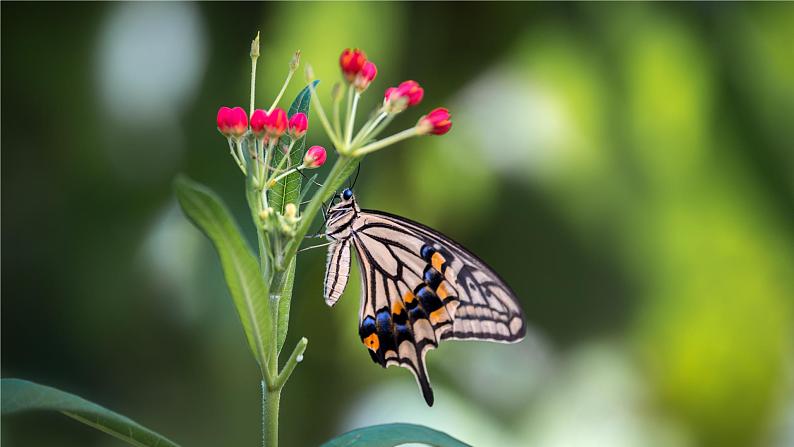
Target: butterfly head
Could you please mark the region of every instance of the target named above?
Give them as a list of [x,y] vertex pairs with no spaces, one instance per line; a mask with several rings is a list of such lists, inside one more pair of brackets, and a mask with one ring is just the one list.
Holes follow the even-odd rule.
[[350,216],[355,217],[360,210],[356,202],[355,198],[351,189],[345,188],[339,195],[339,201],[328,209],[327,220],[327,226],[329,231],[332,232],[337,225],[342,225],[350,220]]

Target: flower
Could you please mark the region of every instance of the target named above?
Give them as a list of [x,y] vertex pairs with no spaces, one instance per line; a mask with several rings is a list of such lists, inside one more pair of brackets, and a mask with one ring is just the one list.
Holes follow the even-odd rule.
[[350,48],[344,50],[340,56],[339,62],[343,73],[348,82],[353,82],[357,74],[360,72],[367,60],[365,54],[360,49],[348,49]]
[[252,132],[258,137],[264,136],[265,131],[265,127],[269,118],[267,112],[261,109],[256,109],[252,114],[250,120],[250,124]]
[[295,113],[289,120],[289,133],[291,137],[295,140],[299,139],[306,133],[308,125],[308,121],[307,116],[303,113]]
[[303,163],[304,167],[311,169],[318,168],[324,164],[326,160],[327,156],[325,148],[317,145],[313,146],[306,152]]
[[369,61],[367,61],[356,76],[353,84],[359,93],[367,89],[367,88],[377,75],[377,68],[375,64]]
[[266,131],[269,137],[278,138],[286,132],[288,123],[286,112],[280,108],[276,108],[268,115],[265,124]]
[[398,87],[390,87],[385,91],[384,100],[384,108],[389,113],[399,113],[403,111],[408,107],[418,105],[423,98],[424,90],[416,81],[410,80],[402,82]]
[[248,125],[248,120],[246,112],[241,107],[229,108],[224,106],[219,109],[216,120],[217,126],[220,132],[228,137],[239,137],[244,134]]
[[448,132],[452,125],[450,118],[451,116],[447,108],[436,108],[426,115],[420,118],[417,124],[417,131],[422,135],[430,133],[437,135],[442,135]]

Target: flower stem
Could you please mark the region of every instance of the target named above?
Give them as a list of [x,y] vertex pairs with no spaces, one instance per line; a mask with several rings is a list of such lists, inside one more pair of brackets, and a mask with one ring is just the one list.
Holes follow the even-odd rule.
[[295,70],[291,68],[284,82],[280,91],[272,104],[268,110],[269,115],[276,107],[286,90],[293,75],[294,75]]
[[[353,128],[355,123],[357,106],[360,98],[360,93],[357,91],[355,91],[348,115],[347,126],[345,140],[348,149],[350,148],[351,144]],[[351,91],[353,90],[351,87]]]
[[302,165],[300,165],[287,170],[268,181],[268,185],[272,184],[297,171]]
[[233,158],[240,169],[244,175],[247,175],[245,166],[238,156],[235,147],[235,143],[231,140],[233,139],[229,138],[228,141],[230,149],[230,152]]
[[251,76],[250,85],[251,83],[250,92],[250,105],[249,116],[253,115],[255,104],[255,90],[256,70],[257,62],[259,55],[259,33],[258,31],[255,38],[252,42],[250,57],[251,57]]
[[265,432],[263,438],[265,447],[278,447],[278,428],[279,412],[281,388],[276,388],[274,389],[268,389],[265,398],[265,410],[264,414],[266,422]]
[[308,344],[308,341],[304,336],[297,344],[287,362],[279,375],[275,381],[275,386],[279,388],[283,387],[289,378],[297,364],[302,361],[302,357]]
[[353,140],[350,147],[354,147],[357,145],[366,141],[369,135],[388,114],[382,110],[376,117],[376,118],[367,123],[359,132]]
[[341,99],[341,95],[337,95],[333,99],[333,127],[336,134],[341,135],[341,124],[339,111],[340,107]]
[[353,156],[359,157],[387,146],[417,135],[419,134],[415,126],[403,131],[355,150],[353,152]]
[[333,130],[330,124],[319,99],[316,93],[313,81],[308,84],[311,92],[311,100],[316,110],[316,112],[326,133],[331,140],[332,144],[338,149],[342,147],[338,138],[342,135],[337,135]]

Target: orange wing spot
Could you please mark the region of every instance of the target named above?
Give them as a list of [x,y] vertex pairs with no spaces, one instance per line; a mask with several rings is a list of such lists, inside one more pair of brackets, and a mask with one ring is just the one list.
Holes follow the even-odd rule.
[[404,308],[403,304],[399,301],[395,301],[393,304],[392,308],[392,312],[394,315],[398,315],[402,313],[404,309]]
[[436,290],[436,294],[442,301],[446,299],[449,295],[449,293],[446,287],[446,283],[445,282],[441,282]]
[[365,344],[363,345],[367,346],[370,350],[377,351],[379,347],[379,339],[377,335],[373,333],[361,341]]
[[442,267],[445,262],[445,258],[439,253],[437,252],[432,255],[431,262],[432,265],[437,271],[442,272]]
[[415,295],[410,291],[407,291],[403,297],[403,301],[406,303],[410,303],[415,299]]
[[432,324],[436,324],[442,321],[446,321],[447,314],[446,310],[443,306],[438,309],[430,313],[429,318],[429,319]]

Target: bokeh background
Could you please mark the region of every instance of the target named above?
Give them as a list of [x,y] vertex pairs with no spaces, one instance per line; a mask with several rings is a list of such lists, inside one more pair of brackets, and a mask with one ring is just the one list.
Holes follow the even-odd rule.
[[[448,343],[428,356],[437,405],[427,409],[410,374],[402,369],[383,370],[372,363],[357,337],[358,280],[354,280],[337,308],[328,309],[320,296],[325,252],[308,252],[300,258],[287,350],[302,335],[311,343],[282,398],[281,439],[285,446],[311,446],[353,427],[395,421],[424,423],[479,446],[794,446],[794,353],[792,323],[794,282],[794,4],[506,4],[502,3],[30,4],[2,3],[2,377],[23,377],[75,392],[123,413],[187,446],[257,445],[260,438],[258,375],[210,243],[181,216],[170,186],[181,171],[217,190],[249,232],[241,178],[213,121],[219,105],[247,105],[250,38],[262,30],[258,100],[268,104],[280,87],[291,53],[299,47],[322,81],[323,102],[338,75],[337,56],[344,47],[362,47],[381,70],[362,107],[374,107],[385,87],[414,78],[426,88],[425,102],[396,121],[394,131],[413,124],[421,112],[442,104],[453,110],[455,125],[449,135],[409,141],[366,158],[355,192],[363,206],[401,214],[446,232],[491,263],[520,295],[532,330],[522,344]],[[112,446],[120,442],[58,415],[34,414],[3,418],[2,441],[7,446]],[[309,143],[329,145],[316,121],[310,121]],[[292,98],[304,83],[299,75],[286,96]]]

